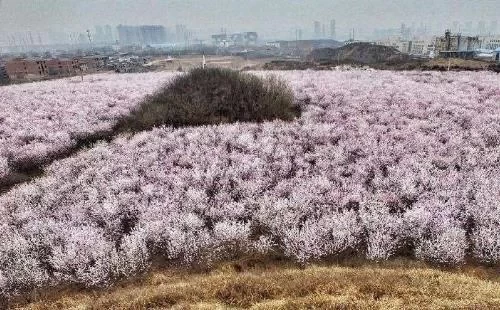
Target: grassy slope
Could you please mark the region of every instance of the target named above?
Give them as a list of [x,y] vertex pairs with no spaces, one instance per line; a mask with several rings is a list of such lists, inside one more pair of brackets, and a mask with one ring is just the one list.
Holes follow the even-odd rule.
[[429,267],[421,263],[406,261],[396,261],[379,264],[365,262],[337,265],[310,266],[303,268],[286,263],[275,263],[249,260],[228,264],[223,264],[205,272],[200,271],[190,272],[172,269],[152,272],[146,276],[108,290],[79,292],[73,289],[41,296],[37,302],[18,307],[25,309],[215,309],[239,308],[270,309],[424,309],[500,309],[500,274],[498,269],[473,267],[445,271]]

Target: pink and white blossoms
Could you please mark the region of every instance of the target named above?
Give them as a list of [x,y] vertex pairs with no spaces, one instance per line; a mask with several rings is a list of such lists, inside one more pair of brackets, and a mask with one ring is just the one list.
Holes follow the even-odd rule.
[[500,76],[492,73],[435,73],[372,71],[302,72],[273,72],[288,81],[304,109],[302,117],[291,123],[277,121],[260,124],[233,124],[176,129],[158,128],[132,136],[121,136],[109,143],[101,143],[72,157],[52,163],[42,178],[17,187],[0,197],[0,292],[11,293],[24,288],[68,282],[98,285],[144,270],[152,257],[190,262],[227,256],[236,251],[276,251],[301,261],[349,253],[380,260],[402,253],[441,263],[461,264],[467,259],[498,264],[500,257]]
[[78,139],[82,139],[97,133],[109,130],[119,118],[129,114],[130,110],[137,106],[146,95],[152,93],[161,85],[174,77],[177,73],[143,73],[126,75],[108,74],[102,74],[87,76],[82,83],[78,78],[71,78],[42,82],[0,87],[0,180],[10,172],[10,166],[21,166],[45,161],[47,157],[64,152],[75,145]]

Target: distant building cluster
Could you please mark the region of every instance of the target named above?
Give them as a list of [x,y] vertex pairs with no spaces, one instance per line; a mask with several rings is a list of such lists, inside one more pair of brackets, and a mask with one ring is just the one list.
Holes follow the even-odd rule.
[[[481,20],[477,24],[470,22],[454,22],[444,35],[437,35],[429,30],[428,26],[422,22],[418,23],[402,23],[398,26],[385,29],[376,29],[370,37],[363,28],[350,28],[348,40],[346,26],[342,26],[342,31],[338,31],[336,19],[310,20],[304,25],[296,24],[289,28],[287,37],[268,38],[266,42],[255,31],[243,32],[229,32],[224,27],[210,36],[197,37],[195,31],[180,23],[171,28],[160,25],[97,25],[86,30],[67,33],[60,29],[52,30],[46,33],[33,31],[28,31],[2,34],[0,38],[0,53],[12,60],[0,62],[0,81],[28,77],[40,77],[60,75],[69,75],[76,70],[93,70],[97,65],[82,57],[86,55],[105,55],[111,57],[118,57],[108,69],[123,72],[136,71],[143,64],[141,59],[127,58],[121,56],[138,55],[159,55],[167,53],[198,53],[222,55],[237,55],[245,57],[283,57],[299,59],[315,49],[324,47],[335,48],[345,44],[364,42],[392,47],[415,58],[452,57],[495,59],[498,54],[496,50],[500,48],[500,37],[497,21],[486,22]],[[344,42],[340,43],[338,37],[343,38]]]
[[439,36],[428,38],[418,38],[405,40],[401,37],[390,39],[375,41],[378,45],[390,46],[396,48],[398,51],[412,55],[426,57],[445,57],[474,58],[481,54],[487,58],[494,57],[493,52],[500,47],[500,35],[482,36],[469,36],[458,33],[453,33],[448,29],[443,36]]
[[212,41],[214,45],[219,47],[240,46],[252,46],[257,44],[258,38],[258,32],[243,32],[239,33],[228,34],[224,33],[220,34],[212,35]]
[[394,39],[392,40],[384,40],[374,42],[378,45],[380,45],[392,47],[403,53],[419,56],[426,57],[435,57],[435,42],[431,39],[427,40],[423,39],[417,40],[411,40],[407,41],[398,39]]
[[152,70],[147,64],[153,59],[149,56],[139,56],[123,53],[123,54],[112,56],[102,56],[98,55],[67,58],[15,58],[8,60],[0,61],[0,85],[12,81],[39,80],[61,77],[66,77],[88,73],[92,73],[102,71],[114,71],[118,73],[133,72],[143,72]]

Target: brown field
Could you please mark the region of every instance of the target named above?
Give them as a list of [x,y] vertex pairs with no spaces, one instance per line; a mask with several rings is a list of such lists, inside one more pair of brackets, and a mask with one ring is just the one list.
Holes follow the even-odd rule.
[[448,64],[452,70],[454,68],[460,69],[479,70],[486,70],[491,63],[492,62],[488,62],[479,60],[472,60],[458,59],[454,58],[452,59],[436,58],[429,61],[422,66],[425,68],[440,67],[448,69]]
[[249,259],[231,263],[221,264],[207,270],[186,271],[171,269],[154,271],[145,276],[109,289],[77,292],[74,288],[38,295],[32,303],[12,305],[12,309],[238,309],[244,308],[259,309],[500,309],[500,274],[498,269],[481,267],[465,267],[458,269],[437,269],[418,262],[403,260],[399,260],[377,264],[372,262],[352,262],[348,264],[312,265],[303,267],[288,263]]
[[[207,67],[211,67],[228,68],[236,70],[240,70],[246,67],[253,70],[258,70],[263,68],[264,64],[272,60],[271,58],[253,59],[246,60],[245,58],[237,56],[216,56],[208,55],[206,58],[206,63]],[[201,66],[202,62],[202,55],[182,56],[176,56],[174,55],[172,60],[168,62],[166,57],[161,57],[154,59],[151,63],[152,65],[157,66],[158,70],[175,71],[181,68],[185,71]]]

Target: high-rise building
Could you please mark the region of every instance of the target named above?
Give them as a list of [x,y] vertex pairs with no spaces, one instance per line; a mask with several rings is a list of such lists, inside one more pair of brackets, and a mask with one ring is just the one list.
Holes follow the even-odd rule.
[[166,41],[166,31],[164,26],[156,25],[146,25],[144,26],[140,26],[139,29],[142,42],[140,43],[145,44],[158,44],[165,43]]
[[334,19],[330,21],[330,38],[332,39],[336,39],[336,20]]
[[471,21],[467,21],[465,24],[465,26],[463,30],[461,31],[466,34],[471,34],[473,31],[472,23]]
[[180,24],[176,25],[176,41],[178,42],[182,42],[187,40],[187,38],[186,37],[188,33],[186,25],[185,25]]
[[318,21],[314,21],[314,34],[315,38],[320,38],[321,36],[321,23]]
[[105,25],[104,28],[104,38],[105,42],[110,43],[114,41],[112,27],[109,25]]
[[487,33],[486,24],[484,21],[480,21],[478,24],[477,29],[477,33],[475,34],[481,35],[485,35]]
[[138,27],[132,26],[119,25],[117,28],[119,43],[122,45],[126,45],[137,44],[141,41],[138,29]]
[[164,26],[156,25],[130,26],[120,25],[117,28],[119,39],[120,45],[128,45],[139,44],[144,45],[166,43],[166,31]]
[[400,36],[402,40],[409,40],[411,36],[411,28],[407,27],[405,23],[402,23],[400,29]]
[[489,33],[492,34],[498,34],[498,21],[494,20],[496,21],[491,21],[489,27]]
[[101,26],[95,26],[94,41],[98,43],[101,43],[105,41],[103,27]]

